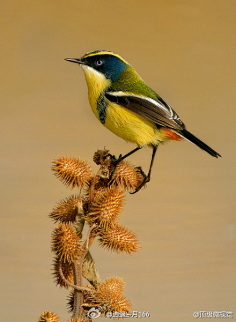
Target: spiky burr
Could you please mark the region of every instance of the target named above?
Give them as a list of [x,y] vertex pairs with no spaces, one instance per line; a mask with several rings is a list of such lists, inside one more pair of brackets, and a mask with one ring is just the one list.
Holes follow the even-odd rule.
[[58,157],[58,159],[53,161],[53,164],[52,169],[57,177],[66,185],[71,186],[73,189],[76,185],[78,188],[82,188],[91,179],[92,175],[92,171],[91,167],[88,163],[87,161],[80,160],[80,158],[76,159],[75,157],[62,156],[64,157]]
[[88,214],[85,217],[85,219],[90,225],[94,223],[98,226],[102,228],[107,228],[117,222],[124,203],[124,193],[120,189],[116,187],[111,187],[113,188],[109,188],[99,191],[97,191],[93,200],[90,205]]
[[55,283],[61,287],[65,287],[67,290],[69,286],[63,280],[60,273],[60,266],[64,276],[68,282],[73,283],[73,270],[72,265],[71,263],[67,261],[61,262],[61,260],[57,257],[56,257],[53,262],[53,275]]
[[137,250],[141,248],[138,243],[138,239],[133,231],[117,223],[111,227],[107,229],[101,229],[98,234],[100,235],[99,241],[101,246],[108,249],[109,250],[114,251],[118,253],[126,252],[126,253],[130,254],[133,252],[137,252]]
[[50,311],[46,311],[42,312],[38,321],[39,322],[58,322],[60,321],[58,315],[57,316],[54,312]]
[[71,223],[75,222],[76,215],[78,214],[78,206],[81,206],[82,202],[81,198],[77,196],[72,195],[72,196],[60,201],[53,210],[49,216],[50,217],[56,222],[65,223]]
[[66,262],[66,261],[70,262],[73,261],[80,255],[81,251],[81,245],[80,247],[81,240],[76,233],[75,229],[67,224],[61,224],[53,231],[52,236],[52,251],[56,254],[60,261]]

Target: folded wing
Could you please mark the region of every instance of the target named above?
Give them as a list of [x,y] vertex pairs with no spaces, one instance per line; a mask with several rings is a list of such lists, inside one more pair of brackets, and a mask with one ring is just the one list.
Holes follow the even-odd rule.
[[157,100],[148,97],[135,95],[127,93],[121,92],[106,92],[105,96],[108,100],[124,107],[131,111],[136,113],[140,115],[158,125],[170,128],[176,130],[182,130],[186,127],[177,114],[163,99],[158,97]]

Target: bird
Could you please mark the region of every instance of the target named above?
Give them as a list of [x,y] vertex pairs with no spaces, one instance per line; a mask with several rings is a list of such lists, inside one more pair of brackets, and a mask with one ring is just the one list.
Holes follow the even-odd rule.
[[179,141],[184,139],[191,142],[214,157],[219,158],[222,156],[187,130],[185,125],[178,115],[166,101],[147,85],[132,66],[119,55],[113,52],[105,50],[97,50],[85,54],[80,58],[67,58],[64,60],[79,64],[83,70],[87,84],[89,101],[93,112],[98,119],[105,127],[118,136],[128,142],[135,143],[137,147],[125,155],[117,157],[111,155],[114,167],[113,174],[118,163],[145,146],[152,147],[152,156],[147,176],[140,168],[144,178],[142,183],[133,193],[138,192],[146,183],[150,181],[152,168],[157,149],[159,145],[167,141]]

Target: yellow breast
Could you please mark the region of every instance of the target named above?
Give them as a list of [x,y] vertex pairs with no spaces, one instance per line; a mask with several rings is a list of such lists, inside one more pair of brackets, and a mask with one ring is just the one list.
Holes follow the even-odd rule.
[[[158,129],[157,128],[154,123],[149,121],[143,117],[115,103],[109,102],[106,109],[106,117],[105,122],[103,125],[116,135],[124,139],[125,141],[134,143],[139,146],[143,146],[152,144],[155,145],[162,142],[166,139],[163,131]],[[88,92],[89,100],[91,107],[96,117],[99,119],[99,115],[97,107],[97,103],[98,99],[103,91],[110,86],[111,82],[102,74],[90,67],[85,65],[82,65],[86,80],[88,88]]]
[[92,109],[97,118],[99,119],[99,116],[97,108],[97,101],[100,95],[104,90],[110,86],[111,82],[102,74],[90,67],[85,65],[80,65],[83,69],[85,76],[87,84],[88,90],[89,101]]
[[164,137],[163,137],[161,132],[157,129],[154,123],[149,121],[143,117],[117,104],[113,103],[109,103],[107,108],[107,112],[105,126],[111,131],[118,136],[124,139],[125,141],[134,143],[139,146],[143,146],[153,144],[155,145],[163,141]]

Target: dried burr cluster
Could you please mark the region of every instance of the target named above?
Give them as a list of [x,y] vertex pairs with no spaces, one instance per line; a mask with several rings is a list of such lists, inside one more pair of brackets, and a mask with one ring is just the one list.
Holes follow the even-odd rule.
[[[67,289],[72,288],[67,305],[69,311],[72,315],[70,322],[92,321],[93,314],[88,314],[92,310],[98,308],[101,315],[110,312],[127,312],[131,311],[131,305],[124,295],[124,280],[119,277],[110,277],[102,282],[89,249],[96,237],[99,241],[99,245],[113,252],[130,254],[140,249],[135,233],[129,229],[119,224],[119,217],[123,207],[125,198],[124,194],[125,190],[132,192],[141,184],[143,178],[139,169],[124,161],[120,162],[114,172],[114,166],[109,151],[104,149],[96,152],[93,158],[94,162],[101,167],[95,176],[88,162],[72,157],[61,157],[53,161],[52,171],[66,186],[79,189],[78,195],[73,195],[59,202],[49,216],[58,224],[52,234],[52,250],[55,255],[53,263],[53,275],[56,284]],[[40,315],[39,322],[58,322],[59,318],[54,312],[46,311]],[[82,240],[82,234],[86,222],[89,228],[84,240]],[[82,284],[82,276],[89,282],[85,285]]]

